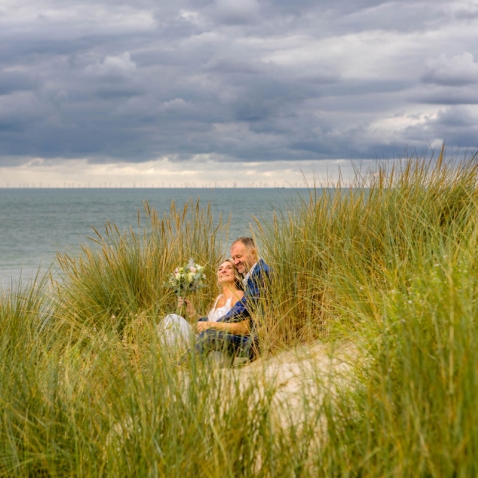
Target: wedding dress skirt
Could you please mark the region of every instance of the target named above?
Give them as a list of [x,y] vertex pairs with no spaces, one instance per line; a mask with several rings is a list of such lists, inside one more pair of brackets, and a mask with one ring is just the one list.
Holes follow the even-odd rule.
[[[176,349],[182,350],[190,346],[194,341],[196,335],[194,329],[186,319],[179,315],[175,314],[169,314],[157,324],[157,330],[161,343],[167,348],[171,350]],[[221,296],[220,294],[216,299],[213,307],[208,315],[207,320],[211,322],[215,322],[224,315],[231,309],[231,298],[229,298],[224,306],[216,309],[217,302]]]
[[175,349],[173,348],[183,349],[189,346],[194,339],[195,334],[189,322],[181,316],[174,314],[170,314],[163,318],[157,326],[157,330],[160,340],[165,347],[169,349]]

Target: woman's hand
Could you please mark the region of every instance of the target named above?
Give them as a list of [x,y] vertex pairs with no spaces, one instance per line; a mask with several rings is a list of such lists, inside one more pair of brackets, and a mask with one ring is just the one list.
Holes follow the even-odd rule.
[[187,299],[182,297],[178,297],[178,308],[180,308],[184,306],[186,306],[186,313],[189,318],[191,318],[198,314],[197,313],[194,306],[192,302]]

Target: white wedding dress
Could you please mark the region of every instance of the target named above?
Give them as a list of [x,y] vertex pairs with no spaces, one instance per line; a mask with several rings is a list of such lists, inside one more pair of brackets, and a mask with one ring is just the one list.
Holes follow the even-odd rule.
[[[189,346],[193,340],[195,335],[194,329],[188,321],[181,316],[174,314],[169,314],[157,324],[157,330],[161,343],[169,349],[183,349]],[[219,308],[215,308],[222,295],[221,293],[216,299],[213,307],[208,314],[207,319],[211,322],[215,322],[224,315],[231,310],[231,297],[227,300],[225,305]]]

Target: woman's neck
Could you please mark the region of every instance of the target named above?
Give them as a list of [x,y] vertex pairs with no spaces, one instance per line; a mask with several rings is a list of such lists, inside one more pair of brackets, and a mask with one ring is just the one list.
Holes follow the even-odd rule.
[[226,284],[222,284],[222,293],[226,298],[236,295],[237,290],[233,285],[225,283]]

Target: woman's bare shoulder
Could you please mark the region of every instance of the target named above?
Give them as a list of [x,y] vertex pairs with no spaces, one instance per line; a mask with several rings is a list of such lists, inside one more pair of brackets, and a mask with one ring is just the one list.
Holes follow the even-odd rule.
[[213,304],[213,308],[214,307],[220,306],[221,302],[224,302],[223,295],[222,293],[215,297]]
[[241,300],[243,298],[244,294],[245,293],[241,290],[238,290],[234,292],[233,298],[233,302],[234,304]]

